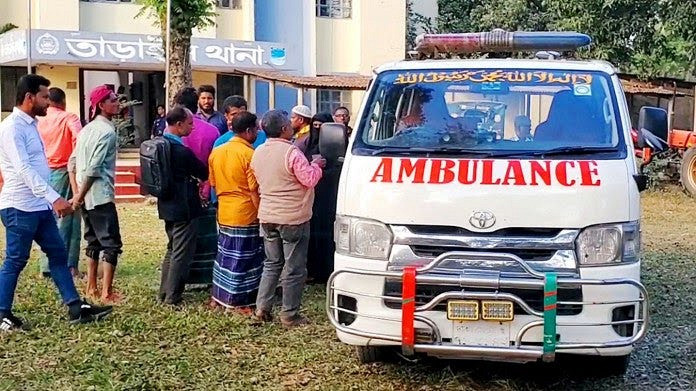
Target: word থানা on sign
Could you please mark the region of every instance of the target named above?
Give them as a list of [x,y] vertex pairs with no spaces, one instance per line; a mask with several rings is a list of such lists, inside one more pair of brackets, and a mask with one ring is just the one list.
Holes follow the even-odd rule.
[[394,83],[399,84],[434,83],[443,82],[456,82],[491,83],[498,82],[521,83],[544,84],[564,84],[568,85],[583,84],[591,84],[592,80],[592,74],[564,72],[530,71],[476,70],[464,70],[460,71],[437,72],[401,73],[397,76]]
[[458,183],[464,185],[559,186],[565,187],[586,186],[600,186],[602,182],[597,161],[585,160],[511,160],[465,159],[397,158],[383,157],[369,180],[373,183],[440,184]]

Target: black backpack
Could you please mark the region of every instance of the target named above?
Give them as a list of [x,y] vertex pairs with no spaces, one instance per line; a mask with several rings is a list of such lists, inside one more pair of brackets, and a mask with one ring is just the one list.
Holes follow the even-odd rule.
[[152,139],[144,141],[140,147],[140,155],[141,177],[142,183],[149,194],[159,198],[166,197],[171,193],[172,189],[171,154],[171,147],[170,142],[163,137],[156,137]]

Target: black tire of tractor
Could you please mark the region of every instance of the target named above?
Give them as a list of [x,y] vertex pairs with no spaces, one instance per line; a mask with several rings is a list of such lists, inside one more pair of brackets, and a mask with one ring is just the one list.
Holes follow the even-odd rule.
[[591,361],[595,368],[592,374],[596,377],[600,378],[611,377],[623,377],[628,370],[631,354],[623,356],[612,356],[596,357]]
[[356,354],[358,359],[361,364],[366,364],[383,361],[385,355],[386,347],[366,346],[356,346]]
[[680,178],[682,185],[688,194],[693,197],[696,197],[696,147],[693,147],[686,150],[683,155],[682,164],[681,162]]

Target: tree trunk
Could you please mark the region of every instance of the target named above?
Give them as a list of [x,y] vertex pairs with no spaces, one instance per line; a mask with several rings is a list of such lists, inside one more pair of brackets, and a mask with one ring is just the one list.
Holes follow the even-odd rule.
[[172,29],[171,34],[170,50],[169,73],[169,85],[166,87],[169,88],[169,107],[174,107],[174,96],[183,88],[192,86],[192,73],[190,53],[191,34],[181,34]]

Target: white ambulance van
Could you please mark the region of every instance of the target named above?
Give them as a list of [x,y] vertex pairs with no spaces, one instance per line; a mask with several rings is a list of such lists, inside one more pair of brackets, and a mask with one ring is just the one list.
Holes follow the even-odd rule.
[[[383,65],[375,70],[345,154],[339,189],[335,227],[335,270],[327,285],[327,314],[341,341],[356,346],[361,362],[377,361],[386,350],[395,348],[405,355],[518,362],[551,361],[560,353],[596,356],[597,366],[624,372],[634,345],[644,338],[648,324],[648,296],[640,280],[640,192],[646,184],[634,155],[629,111],[617,72],[608,62],[565,60],[557,52],[571,52],[590,43],[589,36],[575,33],[531,33],[495,31],[486,33],[419,36],[418,51],[422,54],[447,54],[450,59],[405,61]],[[324,124],[321,135],[322,154],[335,158],[346,145],[340,124]],[[661,109],[643,108],[639,122],[645,131],[668,125],[666,113]],[[452,59],[451,54],[485,52],[484,59]],[[530,60],[500,52],[533,52]]]

